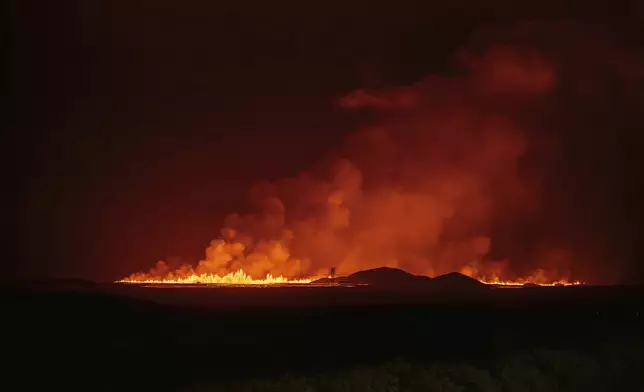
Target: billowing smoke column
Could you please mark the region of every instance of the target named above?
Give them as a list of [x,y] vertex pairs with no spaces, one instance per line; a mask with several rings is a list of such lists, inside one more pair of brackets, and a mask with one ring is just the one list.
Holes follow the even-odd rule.
[[[566,205],[557,195],[557,160],[565,146],[565,127],[581,127],[597,107],[568,110],[581,98],[588,106],[601,101],[602,87],[593,82],[599,68],[618,73],[614,65],[623,63],[613,57],[600,66],[595,46],[579,49],[579,38],[573,34],[536,39],[541,31],[528,29],[505,41],[494,37],[492,46],[484,39],[460,55],[460,72],[450,76],[429,76],[416,84],[384,91],[355,90],[336,101],[343,110],[367,111],[374,121],[350,136],[342,147],[328,156],[315,170],[272,183],[262,181],[251,188],[249,198],[254,214],[229,214],[219,237],[211,242],[204,259],[195,266],[183,266],[173,271],[162,261],[149,273],[132,278],[187,276],[193,274],[225,274],[242,269],[253,278],[263,278],[266,274],[302,277],[325,274],[334,265],[339,275],[380,266],[398,267],[416,274],[434,275],[454,271],[480,277],[511,279],[525,277],[540,282],[591,276],[584,268],[598,249],[583,245],[567,234],[576,230],[574,213],[566,213]],[[568,69],[570,59],[585,65],[579,72]],[[568,54],[569,50],[583,57],[585,49],[588,62]],[[627,84],[640,75],[631,73]]]

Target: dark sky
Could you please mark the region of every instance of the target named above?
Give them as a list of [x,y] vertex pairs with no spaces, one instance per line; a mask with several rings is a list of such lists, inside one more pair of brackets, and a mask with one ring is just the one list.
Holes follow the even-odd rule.
[[[481,29],[536,20],[572,20],[612,31],[617,39],[635,46],[642,44],[644,8],[636,1],[593,5],[585,1],[490,1],[396,2],[381,6],[371,1],[279,2],[147,1],[78,1],[57,2],[17,1],[9,3],[9,98],[15,108],[9,117],[10,146],[17,198],[17,256],[7,276],[32,277],[80,277],[103,280],[116,278],[151,265],[156,260],[175,255],[198,259],[228,213],[245,208],[248,188],[257,180],[290,176],[313,165],[362,121],[359,115],[338,111],[333,100],[357,88],[387,88],[416,82],[426,75],[448,71],[455,51]],[[612,214],[612,227],[624,227],[626,238],[635,239],[641,226],[638,216],[621,225],[624,214]],[[631,274],[641,271],[634,255],[625,269]],[[638,171],[639,162],[629,162],[623,166]],[[628,203],[637,204],[632,192]]]

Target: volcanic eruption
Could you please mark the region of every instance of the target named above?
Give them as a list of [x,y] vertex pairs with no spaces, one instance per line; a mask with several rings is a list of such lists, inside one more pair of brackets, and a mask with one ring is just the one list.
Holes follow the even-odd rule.
[[[249,192],[250,214],[231,213],[226,219],[219,236],[208,245],[204,258],[195,265],[170,266],[161,260],[151,271],[129,275],[123,282],[152,282],[240,284],[305,283],[327,274],[332,266],[340,276],[361,270],[387,266],[430,277],[456,271],[490,284],[571,284],[573,278],[592,276],[583,266],[592,262],[595,249],[567,234],[578,229],[566,203],[555,197],[557,184],[552,181],[564,145],[559,129],[580,126],[591,113],[571,109],[581,95],[590,105],[588,78],[577,84],[564,50],[577,50],[575,38],[557,37],[558,47],[528,28],[519,38],[478,42],[459,53],[459,70],[449,75],[431,75],[411,85],[375,91],[359,89],[337,99],[337,108],[369,116],[370,122],[350,135],[341,147],[325,156],[318,166],[295,177],[272,182],[264,181],[255,184]],[[590,77],[596,68],[589,61],[583,72]]]

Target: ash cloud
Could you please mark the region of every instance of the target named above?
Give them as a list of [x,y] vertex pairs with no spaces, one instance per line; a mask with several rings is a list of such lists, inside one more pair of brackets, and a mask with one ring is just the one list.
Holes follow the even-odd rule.
[[[457,72],[451,75],[431,75],[412,85],[381,91],[355,90],[335,101],[341,110],[369,112],[372,122],[359,129],[316,170],[274,182],[259,182],[250,190],[249,201],[254,214],[229,214],[219,237],[206,249],[206,257],[193,269],[185,266],[171,274],[182,275],[194,272],[223,274],[242,268],[253,277],[263,277],[266,273],[300,276],[323,274],[334,265],[340,275],[378,266],[398,267],[413,273],[431,275],[459,271],[476,276],[492,276],[508,279],[527,277],[544,281],[565,278],[592,281],[614,281],[620,278],[605,257],[621,257],[614,244],[629,247],[628,241],[616,242],[607,233],[608,205],[616,202],[604,189],[619,170],[603,171],[619,149],[613,142],[628,129],[643,125],[636,115],[642,108],[643,69],[640,54],[617,46],[603,35],[566,25],[531,25],[509,30],[486,31],[474,37],[469,46],[458,53]],[[167,275],[167,265],[158,263],[152,275]]]

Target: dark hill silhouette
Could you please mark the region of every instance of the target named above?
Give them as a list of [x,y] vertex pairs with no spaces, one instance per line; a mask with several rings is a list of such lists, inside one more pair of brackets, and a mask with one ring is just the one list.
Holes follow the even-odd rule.
[[414,287],[426,285],[431,281],[430,277],[414,275],[400,269],[387,267],[381,267],[373,269],[360,271],[348,276],[348,280],[354,284],[367,284],[371,286],[384,286],[400,288],[409,287]]
[[[401,289],[410,288],[421,288],[430,290],[470,291],[474,290],[489,289],[488,285],[482,283],[477,280],[456,272],[443,275],[433,278],[412,274],[400,269],[387,267],[378,268],[360,271],[345,277],[336,278],[335,282],[342,284],[367,285],[376,287]],[[313,283],[322,284],[330,283],[328,278],[322,278]]]
[[[334,282],[340,284],[363,285],[382,287],[407,287],[410,285],[416,287],[420,285],[425,285],[432,279],[425,276],[417,276],[400,269],[388,267],[380,267],[378,268],[359,271],[347,276],[336,277]],[[311,282],[317,284],[327,284],[331,283],[330,278],[322,278]]]
[[491,287],[475,279],[457,272],[453,272],[443,275],[437,276],[431,280],[431,285],[433,289],[444,290],[466,291],[481,290],[485,290]]

